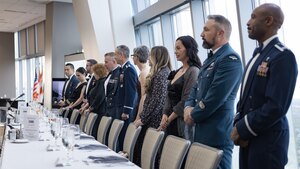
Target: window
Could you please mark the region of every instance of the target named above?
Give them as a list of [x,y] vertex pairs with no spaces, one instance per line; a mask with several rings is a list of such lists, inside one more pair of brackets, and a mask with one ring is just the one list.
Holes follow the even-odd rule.
[[193,30],[191,17],[190,8],[188,7],[173,14],[172,17],[173,24],[174,28],[174,36],[176,40],[179,36],[188,35],[189,35],[193,37]]
[[138,46],[142,45],[141,37],[140,30],[141,29],[135,29],[135,34],[136,42],[136,46]]
[[205,2],[206,7],[206,11],[207,15],[212,14],[220,14],[226,17],[231,23],[232,27],[232,31],[230,39],[230,43],[233,48],[237,53],[241,54],[240,38],[238,23],[236,5],[236,1],[234,0],[210,0]]
[[159,1],[157,0],[144,0],[146,8],[147,7],[148,7],[152,5],[157,2]]
[[161,28],[161,24],[160,20],[158,20],[153,23],[148,25],[148,32],[150,39],[150,48],[154,47],[152,46],[163,45],[162,34]]

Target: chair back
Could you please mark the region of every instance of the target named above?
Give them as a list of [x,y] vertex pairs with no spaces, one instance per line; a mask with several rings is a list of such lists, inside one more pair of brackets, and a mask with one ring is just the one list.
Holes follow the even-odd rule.
[[217,169],[218,166],[220,162],[221,158],[223,154],[223,151],[221,150],[198,143],[194,142],[191,146],[189,151],[188,154],[185,166],[185,169],[200,169],[198,168],[205,169]]
[[90,113],[89,113],[86,123],[84,130],[85,133],[89,135],[93,134],[92,133],[93,127],[98,116],[98,114],[92,112]]
[[79,110],[77,109],[73,109],[72,114],[70,120],[70,124],[75,124],[77,119],[79,115]]
[[124,124],[124,121],[118,119],[114,119],[114,120],[111,126],[108,139],[108,147],[114,151],[116,151],[117,147],[118,139],[119,136],[121,131]]
[[128,158],[131,162],[133,159],[133,154],[136,142],[139,135],[141,131],[141,126],[137,127],[133,124],[135,123],[130,123],[126,131],[125,137],[124,140],[123,148],[123,152],[127,153],[128,157]]
[[160,160],[160,169],[177,169],[181,168],[182,163],[184,158],[187,153],[189,147],[191,143],[191,142],[185,139],[181,138],[172,135],[168,135],[166,139],[164,143],[164,144]]
[[80,124],[79,122],[80,130],[83,131],[84,131],[87,120],[88,114],[82,114],[80,118]]
[[141,154],[141,168],[146,169],[154,169],[155,165],[155,161],[156,155],[161,144],[164,136],[164,132],[162,131],[157,131],[156,129],[152,128],[148,128],[146,132],[146,133],[143,144]]
[[106,137],[108,129],[112,121],[112,118],[107,116],[103,116],[101,119],[101,121],[100,121],[97,133],[97,139],[100,143],[105,144],[106,144]]
[[[0,126],[0,158],[2,155],[2,151],[5,140],[6,126],[6,124],[2,126]],[[0,161],[2,160],[1,158]]]

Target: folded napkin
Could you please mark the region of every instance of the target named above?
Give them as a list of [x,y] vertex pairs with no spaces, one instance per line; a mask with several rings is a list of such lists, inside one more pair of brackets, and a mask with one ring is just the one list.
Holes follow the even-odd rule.
[[80,139],[95,139],[93,136],[89,135],[80,135]]
[[103,157],[95,156],[88,156],[89,159],[93,160],[94,163],[115,163],[126,162],[130,161],[128,159],[120,156],[107,156]]
[[86,145],[79,145],[78,148],[80,150],[98,150],[103,149],[107,149],[109,148],[105,145],[99,144],[90,144]]

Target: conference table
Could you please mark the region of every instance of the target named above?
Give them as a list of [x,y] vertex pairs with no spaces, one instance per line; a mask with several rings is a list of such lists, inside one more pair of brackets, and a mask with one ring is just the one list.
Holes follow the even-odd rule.
[[80,140],[76,140],[74,149],[70,153],[72,159],[69,166],[64,165],[64,159],[67,159],[67,152],[64,148],[61,140],[57,142],[60,146],[60,150],[56,151],[53,149],[49,149],[49,145],[54,145],[54,139],[45,125],[39,134],[39,140],[35,141],[22,140],[12,141],[6,138],[3,147],[1,155],[2,160],[0,169],[55,169],[59,168],[82,169],[111,169],[115,168],[130,169],[140,169],[135,164],[122,157],[122,156],[108,148],[94,139],[83,133]]

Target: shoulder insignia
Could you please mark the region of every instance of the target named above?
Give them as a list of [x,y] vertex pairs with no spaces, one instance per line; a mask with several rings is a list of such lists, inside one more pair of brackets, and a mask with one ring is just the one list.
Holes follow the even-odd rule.
[[276,48],[282,52],[286,49],[287,49],[283,44],[279,43],[278,43],[274,45]]
[[229,56],[229,58],[233,60],[237,60],[237,57],[235,56]]

